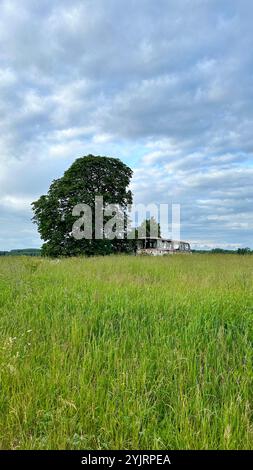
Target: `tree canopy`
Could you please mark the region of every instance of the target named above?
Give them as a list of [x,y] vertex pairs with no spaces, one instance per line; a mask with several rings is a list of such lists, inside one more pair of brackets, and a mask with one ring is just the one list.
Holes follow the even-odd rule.
[[[76,160],[64,174],[61,178],[53,181],[47,194],[42,196],[36,201],[32,203],[34,214],[33,221],[37,224],[40,235],[44,242],[42,249],[42,254],[50,256],[68,256],[84,254],[88,255],[113,253],[124,246],[123,240],[119,247],[119,240],[94,239],[95,229],[94,221],[95,205],[95,197],[103,196],[104,205],[111,204],[119,204],[124,210],[132,201],[132,193],[128,188],[132,175],[132,170],[117,158],[110,158],[103,156],[88,155]],[[75,218],[72,214],[73,208],[78,204],[87,204],[92,210],[92,239],[77,239],[73,237],[72,229]]]

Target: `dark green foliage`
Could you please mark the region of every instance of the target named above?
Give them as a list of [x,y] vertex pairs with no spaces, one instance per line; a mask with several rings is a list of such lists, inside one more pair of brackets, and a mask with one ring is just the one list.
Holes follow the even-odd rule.
[[26,249],[16,249],[9,251],[0,251],[0,256],[39,256],[41,255],[41,251],[40,249],[28,248]]
[[[153,216],[149,219],[147,219],[143,221],[139,228],[140,235],[138,236],[142,236],[141,233],[143,230],[143,236],[145,236],[148,238],[152,238],[153,234],[153,233],[158,235],[155,235],[160,238],[161,238],[161,232],[160,223],[156,221],[154,217]],[[146,228],[146,236],[145,233],[145,226]]]
[[137,239],[141,237],[152,238],[153,234],[154,233],[156,237],[161,238],[161,232],[160,223],[156,221],[154,217],[153,216],[149,219],[145,219],[140,225],[140,226],[134,229],[134,238]]
[[250,249],[251,248],[245,247],[247,248],[239,248],[237,251],[238,254],[243,255],[249,254],[252,253]]
[[[94,214],[95,210],[95,196],[103,196],[104,205],[109,204],[120,204],[125,211],[128,204],[132,204],[132,193],[128,188],[132,174],[132,170],[118,159],[98,156],[89,155],[77,159],[65,173],[62,178],[53,181],[47,195],[42,196],[32,204],[34,212],[33,220],[38,226],[38,231],[45,242],[42,248],[42,254],[48,256],[75,256],[83,254],[88,255],[104,255],[124,250],[126,244],[124,240],[120,243],[121,250],[119,250],[119,240],[95,240]],[[77,218],[72,215],[73,206],[82,203],[91,206],[93,216],[92,235],[92,240],[85,239],[77,240],[72,236],[72,225]]]

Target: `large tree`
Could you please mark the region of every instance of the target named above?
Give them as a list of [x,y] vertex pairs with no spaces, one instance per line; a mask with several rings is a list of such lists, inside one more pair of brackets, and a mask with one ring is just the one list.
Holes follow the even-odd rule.
[[[132,193],[128,188],[132,175],[132,170],[118,159],[98,156],[89,155],[77,159],[65,173],[62,178],[53,181],[47,194],[42,196],[36,201],[32,203],[34,214],[33,220],[38,226],[38,230],[45,243],[42,248],[42,254],[49,256],[69,256],[83,254],[89,255],[98,254],[108,254],[124,248],[124,240],[95,239],[95,226],[94,222],[95,204],[95,197],[103,196],[104,205],[115,204],[121,205],[123,212],[120,216],[124,217],[124,211],[132,201]],[[73,208],[78,204],[87,204],[92,210],[92,239],[83,238],[79,239],[74,238],[72,228],[77,217],[73,217]]]

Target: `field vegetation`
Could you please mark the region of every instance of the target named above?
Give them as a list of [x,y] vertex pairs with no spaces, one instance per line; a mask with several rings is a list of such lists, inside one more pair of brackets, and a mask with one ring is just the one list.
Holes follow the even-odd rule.
[[159,258],[123,256],[53,260],[40,258],[4,257],[0,258],[0,443],[2,449],[253,449],[253,258],[249,255],[203,255],[193,254]]

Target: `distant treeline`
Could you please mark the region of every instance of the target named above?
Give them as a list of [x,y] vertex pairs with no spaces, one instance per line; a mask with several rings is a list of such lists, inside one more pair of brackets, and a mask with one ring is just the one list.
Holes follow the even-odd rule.
[[5,251],[0,251],[0,256],[40,256],[41,254],[41,250],[39,249],[15,249],[17,250]]
[[[252,249],[245,247],[247,248],[239,248],[236,250],[227,250],[219,248],[217,248],[210,250],[192,250],[192,253],[203,254],[235,254],[244,255],[249,254],[253,255],[253,250],[250,250]],[[39,249],[15,249],[17,250],[5,251],[0,251],[0,256],[41,256],[41,250]]]
[[249,249],[251,248],[245,247],[247,248],[239,248],[236,250],[232,250],[217,248],[210,250],[192,250],[193,253],[205,253],[224,254],[238,254],[240,255],[253,254],[253,250]]

